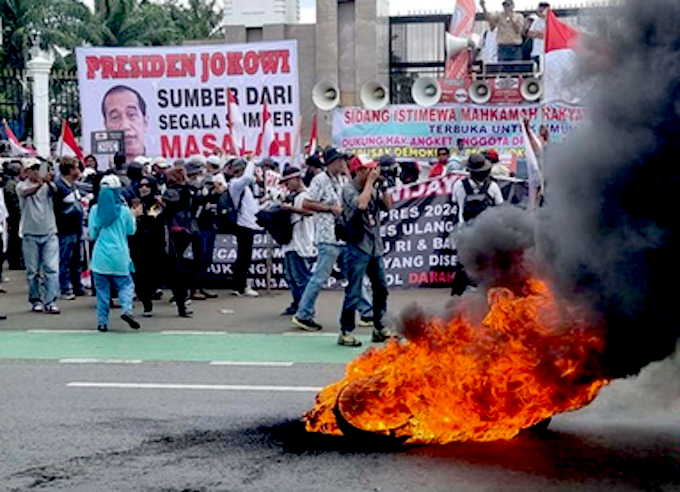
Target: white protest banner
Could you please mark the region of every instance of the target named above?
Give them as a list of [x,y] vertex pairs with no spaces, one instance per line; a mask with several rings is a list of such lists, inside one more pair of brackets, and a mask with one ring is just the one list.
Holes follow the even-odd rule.
[[574,128],[586,120],[586,112],[583,107],[560,104],[529,104],[514,106],[482,106],[470,104],[456,105],[439,105],[429,108],[412,105],[389,106],[379,111],[353,107],[334,109],[333,114],[333,145],[346,151],[367,154],[374,158],[387,154],[393,155],[400,161],[413,161],[436,160],[438,148],[445,147],[450,149],[456,147],[459,138],[466,149],[478,149],[495,148],[501,153],[524,157],[524,143],[520,121],[527,117],[534,131],[538,132],[541,125],[545,125],[550,135],[551,141],[562,142]]
[[162,155],[168,158],[182,158],[201,153],[209,154],[218,148],[234,155],[234,147],[229,131],[227,112],[230,90],[235,96],[243,117],[245,140],[245,152],[254,152],[262,121],[262,109],[265,101],[271,114],[280,156],[291,157],[295,130],[299,117],[299,100],[297,44],[295,40],[237,45],[218,45],[163,47],[107,48],[94,47],[76,49],[82,118],[83,142],[88,153],[91,132],[106,130],[125,130],[125,151],[128,161],[139,155],[150,157]]

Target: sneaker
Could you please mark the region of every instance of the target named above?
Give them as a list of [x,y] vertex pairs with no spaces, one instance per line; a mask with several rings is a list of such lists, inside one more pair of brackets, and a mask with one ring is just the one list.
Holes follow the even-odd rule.
[[145,318],[149,318],[153,317],[153,311],[144,311],[142,314],[143,317]]
[[161,289],[157,289],[154,294],[153,296],[153,300],[161,300],[163,296],[163,292]]
[[290,306],[284,310],[281,314],[281,316],[288,316],[295,315],[297,311],[297,308],[292,308],[294,307]]
[[7,319],[7,315],[3,314],[0,314],[0,321],[8,320]]
[[362,342],[352,335],[351,333],[341,332],[337,341],[338,345],[353,347],[358,347],[362,345]]
[[300,319],[295,316],[293,316],[291,320],[292,324],[305,331],[320,331],[323,327],[317,323],[312,320],[308,320]]
[[121,315],[121,319],[125,321],[129,326],[130,328],[134,329],[138,329],[142,326],[135,319],[132,313],[125,313]]
[[204,294],[199,291],[195,291],[191,293],[190,298],[190,299],[195,300],[206,300],[207,298]]
[[383,342],[390,338],[396,338],[396,334],[391,330],[387,328],[383,327],[384,328],[378,329],[374,328],[372,338],[372,342],[379,343]]
[[259,296],[258,292],[254,290],[250,287],[246,287],[242,294],[243,295],[247,297],[259,297]]
[[193,314],[193,311],[185,308],[184,310],[178,312],[179,317],[186,318],[191,318]]
[[370,328],[374,327],[374,323],[372,319],[371,318],[367,318],[361,317],[358,323],[358,326],[361,327],[366,328]]
[[97,328],[98,331],[101,332],[106,332],[108,331],[108,327],[105,325],[98,325]]
[[218,294],[215,294],[205,290],[201,289],[200,292],[206,299],[213,299],[218,298]]
[[64,294],[60,297],[64,300],[71,301],[75,300],[76,297],[75,294],[71,293],[72,294]]
[[34,302],[31,309],[33,313],[34,312],[39,313],[44,311],[44,307],[42,303],[38,302]]
[[50,304],[45,307],[46,312],[49,314],[53,314],[57,315],[60,314],[60,308],[55,304]]

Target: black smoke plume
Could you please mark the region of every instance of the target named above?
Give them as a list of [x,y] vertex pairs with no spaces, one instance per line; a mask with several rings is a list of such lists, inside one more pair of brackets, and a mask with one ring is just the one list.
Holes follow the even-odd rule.
[[588,127],[576,133],[565,146],[547,157],[547,205],[542,212],[539,228],[539,245],[563,293],[587,303],[603,318],[607,328],[607,347],[603,364],[611,376],[618,377],[637,373],[650,362],[663,359],[673,353],[680,332],[679,259],[678,229],[679,213],[678,162],[680,157],[680,4],[677,0],[632,0],[612,10],[607,39],[597,41],[598,53],[590,59],[590,70],[599,70],[591,104],[591,121]]

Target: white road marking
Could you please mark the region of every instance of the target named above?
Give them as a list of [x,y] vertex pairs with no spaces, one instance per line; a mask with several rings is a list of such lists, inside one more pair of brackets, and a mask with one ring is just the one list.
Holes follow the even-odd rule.
[[189,331],[175,330],[173,331],[161,331],[160,333],[164,335],[198,335],[203,336],[208,335],[206,336],[217,335],[225,335],[228,333],[224,331]]
[[144,361],[133,359],[98,359],[76,358],[66,358],[58,360],[60,363],[69,364],[140,364]]
[[212,361],[209,365],[220,366],[238,366],[271,367],[291,367],[295,364],[292,362],[261,362],[239,361]]
[[30,329],[25,331],[28,333],[43,334],[99,334],[98,330],[64,330],[54,329],[50,330],[46,329]]
[[248,385],[220,385],[198,384],[149,383],[116,383],[94,382],[70,382],[65,386],[76,388],[126,389],[159,389],[192,390],[227,391],[279,392],[317,392],[321,391],[322,387],[293,386],[268,386],[264,385],[260,386]]
[[283,332],[283,336],[306,337],[338,337],[338,333],[331,333],[325,332],[327,333],[311,332]]

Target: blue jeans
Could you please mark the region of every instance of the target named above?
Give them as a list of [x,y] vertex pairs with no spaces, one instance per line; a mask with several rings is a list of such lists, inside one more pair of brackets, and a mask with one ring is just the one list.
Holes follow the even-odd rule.
[[109,317],[111,296],[111,287],[114,286],[118,293],[118,297],[121,304],[122,313],[133,314],[133,307],[134,285],[131,275],[122,276],[120,275],[110,275],[100,274],[93,272],[94,283],[96,291],[96,304],[97,322],[98,326],[107,326]]
[[373,307],[372,290],[369,285],[362,279],[362,283],[361,296],[357,309],[359,312],[361,317],[368,320],[373,318]]
[[297,309],[311,275],[311,258],[307,258],[301,257],[296,251],[288,251],[284,257],[284,271],[285,277],[291,291],[293,299],[292,308]]
[[62,295],[73,294],[74,291],[82,291],[82,286],[80,282],[80,273],[79,269],[80,257],[80,234],[58,235],[59,243],[59,279]]
[[314,319],[315,313],[314,307],[317,297],[330,277],[333,267],[344,250],[345,246],[338,246],[326,243],[322,243],[318,245],[318,255],[315,269],[305,288],[299,303],[296,318],[303,320],[310,321]]
[[382,256],[373,256],[365,253],[353,244],[347,244],[345,254],[346,275],[348,282],[345,293],[340,322],[342,332],[352,332],[355,327],[355,315],[362,296],[362,283],[364,275],[368,275],[373,291],[373,320],[375,329],[381,329],[383,325],[383,318],[386,311],[388,294],[384,263]]
[[[46,305],[55,304],[59,291],[59,242],[55,233],[50,235],[24,235],[22,243],[22,247],[26,270],[29,294],[29,302],[33,303],[42,302]],[[44,277],[44,300],[41,295],[41,272]]]

